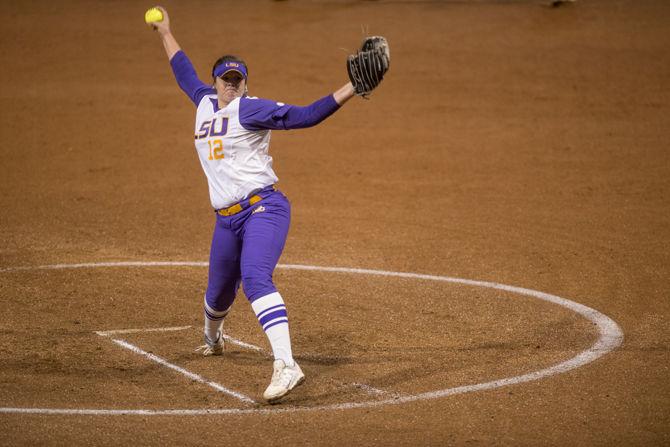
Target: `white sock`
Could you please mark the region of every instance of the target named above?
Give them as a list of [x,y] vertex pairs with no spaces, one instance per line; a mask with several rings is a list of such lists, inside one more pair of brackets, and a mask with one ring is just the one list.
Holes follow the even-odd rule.
[[218,333],[222,331],[223,324],[225,316],[229,313],[230,308],[224,311],[216,311],[209,306],[205,299],[204,308],[204,334],[209,341],[214,342],[218,339]]
[[275,359],[282,359],[288,367],[295,364],[292,354],[288,320],[285,304],[279,292],[275,292],[257,299],[252,302],[252,307],[271,345]]

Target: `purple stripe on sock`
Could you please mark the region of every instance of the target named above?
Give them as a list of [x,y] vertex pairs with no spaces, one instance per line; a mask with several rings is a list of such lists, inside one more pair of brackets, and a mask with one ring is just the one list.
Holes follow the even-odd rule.
[[288,319],[281,319],[269,324],[269,325],[263,328],[264,331],[266,331],[270,328],[274,326],[279,324],[284,323],[288,324]]
[[282,317],[287,317],[287,312],[285,308],[284,308],[268,314],[261,318],[259,318],[259,324],[264,325],[269,322],[275,319]]
[[204,308],[204,311],[208,319],[215,321],[218,321],[224,319],[228,312],[221,316],[216,316],[210,313],[207,309],[208,308]]
[[274,306],[273,306],[266,309],[260,312],[257,316],[258,319],[262,318],[263,315],[272,310],[277,308],[281,307],[285,308],[285,304],[279,304]]

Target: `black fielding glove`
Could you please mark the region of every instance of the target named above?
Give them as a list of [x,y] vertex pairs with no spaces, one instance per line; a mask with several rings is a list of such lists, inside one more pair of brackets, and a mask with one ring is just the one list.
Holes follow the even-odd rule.
[[356,95],[366,97],[379,85],[389,68],[390,62],[390,51],[387,40],[381,36],[365,37],[360,49],[356,53],[347,57],[347,64],[348,74],[355,91]]

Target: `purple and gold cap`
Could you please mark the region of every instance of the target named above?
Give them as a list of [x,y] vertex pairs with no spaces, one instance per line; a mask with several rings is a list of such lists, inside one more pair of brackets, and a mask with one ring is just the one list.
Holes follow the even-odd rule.
[[221,64],[216,67],[214,73],[215,77],[220,77],[231,71],[235,71],[241,74],[245,80],[247,77],[247,67],[242,63],[233,61],[229,61]]

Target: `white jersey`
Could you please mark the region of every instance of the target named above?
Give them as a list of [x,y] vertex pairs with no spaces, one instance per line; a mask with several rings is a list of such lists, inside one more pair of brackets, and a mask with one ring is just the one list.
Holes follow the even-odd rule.
[[339,107],[333,95],[328,95],[305,107],[300,107],[259,98],[244,96],[235,99],[224,108],[219,110],[216,90],[199,79],[190,61],[183,51],[179,50],[169,61],[179,86],[197,107],[195,129],[195,147],[208,182],[211,204],[216,210],[228,207],[248,197],[258,190],[276,183],[278,179],[272,168],[272,157],[268,155],[271,129],[289,130],[314,126],[335,112]]
[[204,95],[198,104],[195,125],[195,146],[204,172],[207,178],[211,203],[215,210],[228,207],[246,198],[256,191],[275,183],[278,179],[272,168],[273,158],[268,154],[271,135],[271,129],[247,130],[240,123],[239,111],[240,107],[240,97],[233,100],[224,108],[217,110],[217,94]]

